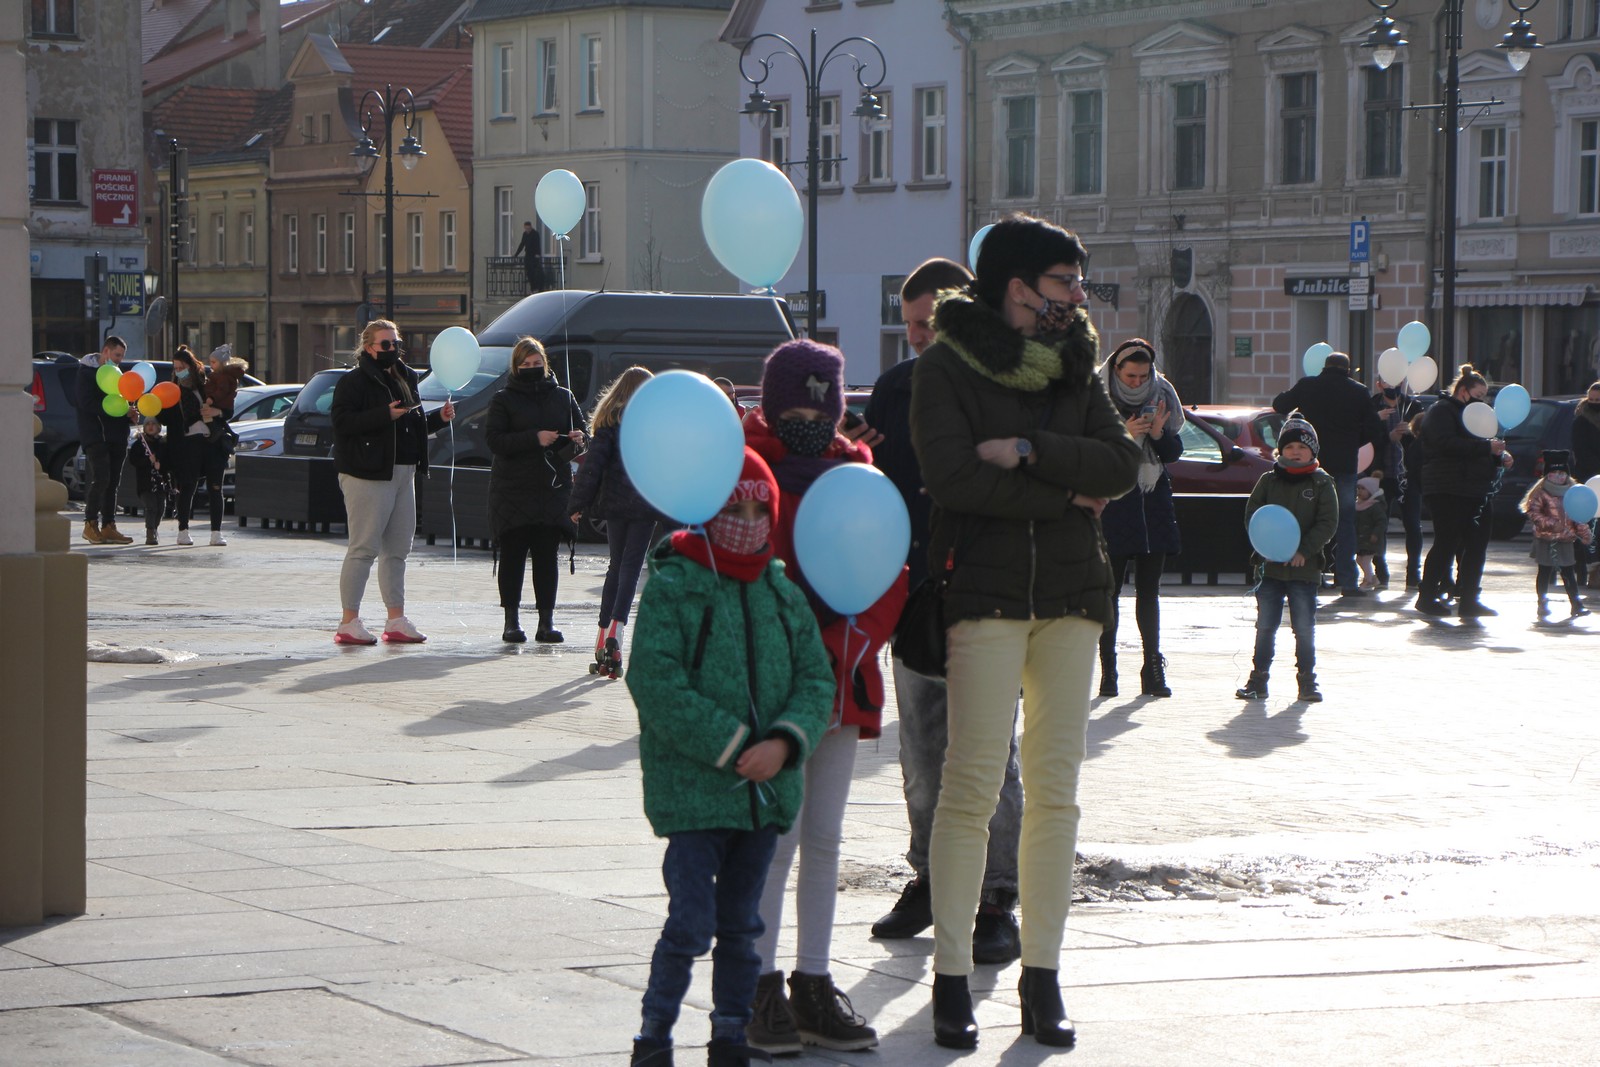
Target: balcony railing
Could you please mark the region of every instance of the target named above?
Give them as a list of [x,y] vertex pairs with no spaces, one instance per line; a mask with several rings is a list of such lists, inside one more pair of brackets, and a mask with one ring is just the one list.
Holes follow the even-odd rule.
[[[516,300],[528,295],[529,290],[523,257],[518,256],[485,256],[486,274],[486,299],[491,300]],[[542,256],[547,288],[555,288],[560,263],[556,257]]]

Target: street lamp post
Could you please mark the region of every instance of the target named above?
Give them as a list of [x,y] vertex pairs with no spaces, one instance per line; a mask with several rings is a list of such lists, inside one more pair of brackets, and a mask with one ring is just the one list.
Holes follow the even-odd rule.
[[[754,35],[744,46],[739,57],[740,76],[753,87],[742,113],[764,122],[776,109],[761,87],[771,73],[772,60],[780,56],[789,56],[798,64],[804,81],[808,132],[806,159],[807,231],[807,335],[816,335],[819,306],[818,273],[818,207],[820,167],[824,164],[838,165],[845,158],[841,155],[822,159],[820,149],[821,76],[833,59],[848,59],[854,66],[854,75],[861,92],[860,102],[852,113],[857,119],[870,120],[883,115],[878,97],[872,92],[886,79],[886,63],[881,49],[869,37],[849,36],[836,43],[819,60],[816,29],[810,30],[808,55],[803,53],[789,38],[771,32]],[[870,62],[842,49],[855,41],[868,47],[876,58],[877,78],[869,82],[865,77]],[[757,43],[765,39],[774,42],[771,52],[752,62],[759,70],[758,76],[746,71],[746,60]],[[779,161],[778,166],[791,166],[789,161]]]
[[[384,209],[385,242],[384,251],[385,301],[385,318],[392,320],[394,316],[394,291],[393,270],[395,237],[393,156],[398,150],[404,169],[413,170],[419,159],[426,155],[419,138],[413,134],[415,119],[414,96],[408,88],[396,89],[387,83],[382,92],[375,89],[366,91],[360,103],[362,137],[350,155],[366,159],[376,159],[380,154],[370,135],[376,121],[381,119],[383,127],[383,156],[385,164]],[[392,129],[396,116],[403,119],[406,136],[397,150],[393,146]]]
[[[1456,364],[1455,338],[1456,248],[1458,193],[1460,114],[1462,107],[1477,108],[1479,113],[1503,102],[1495,99],[1462,103],[1459,68],[1465,0],[1445,0],[1437,18],[1442,19],[1446,61],[1442,103],[1408,106],[1404,110],[1442,112],[1441,130],[1445,134],[1444,151],[1442,250],[1442,310],[1439,348],[1441,373],[1449,373]],[[1389,67],[1408,43],[1388,13],[1398,0],[1368,0],[1380,13],[1362,46],[1372,50],[1373,64],[1382,71]],[[1497,47],[1505,51],[1510,67],[1519,72],[1527,66],[1533,50],[1541,47],[1526,16],[1540,1],[1534,0],[1524,5],[1508,0],[1518,15]]]

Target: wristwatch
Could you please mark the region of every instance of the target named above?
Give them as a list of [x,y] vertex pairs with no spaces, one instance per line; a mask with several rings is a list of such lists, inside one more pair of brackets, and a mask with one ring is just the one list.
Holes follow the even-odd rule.
[[1025,438],[1019,437],[1016,439],[1015,448],[1021,465],[1028,465],[1033,449],[1031,442]]

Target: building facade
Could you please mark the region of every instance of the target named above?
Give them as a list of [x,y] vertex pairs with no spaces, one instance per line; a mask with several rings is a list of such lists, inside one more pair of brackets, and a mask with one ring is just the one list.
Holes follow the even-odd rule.
[[[475,182],[473,226],[478,303],[475,325],[484,325],[528,292],[519,264],[511,260],[526,222],[535,222],[552,269],[551,287],[726,292],[737,286],[707,249],[700,227],[700,201],[707,181],[738,152],[738,77],[732,52],[716,40],[732,0],[476,0],[464,18],[472,34],[475,93],[473,149]],[[537,219],[533,195],[541,177],[555,169],[571,170],[585,185],[587,208],[567,240],[556,240]]]
[[[26,5],[26,113],[28,118],[30,279],[33,351],[64,351],[79,355],[98,348],[105,333],[114,332],[128,340],[130,357],[144,357],[144,299],[145,237],[139,190],[143,153],[139,87],[140,6],[111,0],[54,0]],[[105,277],[98,317],[93,315],[85,300],[86,278],[100,272],[99,257]]]
[[[925,259],[937,256],[967,262],[962,151],[967,113],[963,91],[964,41],[932,6],[918,0],[801,4],[737,0],[723,38],[738,49],[760,33],[777,33],[792,42],[810,63],[811,31],[815,29],[818,59],[847,37],[866,36],[883,52],[881,67],[875,50],[858,42],[846,42],[818,79],[818,229],[819,337],[843,349],[849,382],[869,385],[882,370],[908,356],[897,291],[906,274]],[[765,158],[786,170],[804,199],[811,177],[805,170],[810,123],[805,82],[797,64],[779,57],[761,87],[777,109],[762,125],[741,125],[741,155]],[[797,322],[804,322],[809,253],[803,244],[792,268],[777,288],[790,299]],[[855,118],[862,91],[851,56],[864,64],[859,75],[869,84],[882,78],[873,92],[883,113],[876,119]],[[754,40],[743,64],[746,75],[761,77],[759,61],[773,52],[774,40]]]

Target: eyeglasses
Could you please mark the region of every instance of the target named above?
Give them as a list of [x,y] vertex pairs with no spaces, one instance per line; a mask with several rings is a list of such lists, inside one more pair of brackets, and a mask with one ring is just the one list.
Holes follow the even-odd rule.
[[398,341],[386,340],[376,342],[376,347],[381,351],[387,352],[392,351],[405,352],[403,347]]
[[1085,276],[1048,273],[1042,273],[1040,277],[1054,280],[1060,283],[1070,290],[1076,288],[1086,286],[1087,280]]

